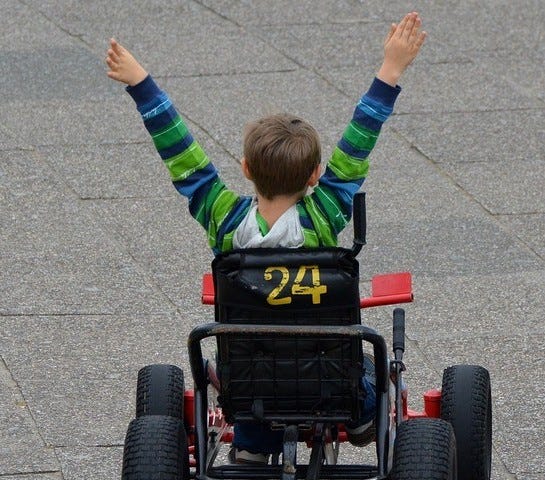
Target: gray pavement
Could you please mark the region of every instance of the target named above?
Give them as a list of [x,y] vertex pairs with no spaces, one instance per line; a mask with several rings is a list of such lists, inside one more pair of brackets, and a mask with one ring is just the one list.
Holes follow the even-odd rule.
[[[108,38],[114,35],[130,48],[168,91],[230,186],[251,192],[237,171],[243,124],[261,114],[283,109],[303,116],[316,126],[328,153],[350,117],[355,102],[368,85],[380,60],[382,38],[390,23],[417,6],[431,35],[421,55],[404,77],[396,113],[384,129],[374,154],[368,183],[369,242],[361,258],[363,291],[373,273],[412,271],[416,301],[408,307],[408,383],[416,409],[423,390],[440,385],[442,368],[454,363],[477,363],[486,366],[492,374],[494,418],[494,480],[545,480],[545,430],[543,357],[545,353],[545,71],[544,4],[542,0],[420,1],[235,0],[149,1],[1,0],[0,57],[2,107],[0,117],[0,477],[15,480],[119,479],[124,431],[133,414],[136,372],[146,363],[169,362],[187,368],[186,337],[192,326],[212,319],[212,309],[199,305],[200,278],[212,259],[204,237],[187,214],[185,202],[174,191],[133,106],[121,85],[106,79],[103,61]],[[390,307],[367,313],[367,322],[389,333]]]

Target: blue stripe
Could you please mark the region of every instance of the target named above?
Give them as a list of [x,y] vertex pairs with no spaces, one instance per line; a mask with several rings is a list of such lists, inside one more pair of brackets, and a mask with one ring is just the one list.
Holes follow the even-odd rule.
[[362,160],[368,157],[371,151],[366,150],[362,150],[358,149],[353,146],[343,137],[337,144],[340,149],[349,156]]
[[163,160],[167,160],[183,152],[192,144],[194,140],[191,134],[189,132],[185,137],[170,147],[165,148],[158,151],[160,155]]
[[373,118],[382,122],[385,122],[394,109],[385,105],[373,99],[366,95],[364,95],[358,104],[357,108],[361,109],[364,113]]
[[170,124],[178,116],[177,112],[172,104],[171,104],[169,108],[163,110],[156,115],[151,116],[144,120],[144,124],[148,131],[152,134]]
[[222,246],[224,236],[238,226],[243,218],[247,213],[252,201],[252,197],[248,196],[241,196],[225,218],[217,232],[216,237],[216,244]]
[[168,109],[172,104],[169,98],[166,93],[162,92],[162,93],[149,102],[138,106],[137,108],[141,115],[144,120],[155,116]]
[[[299,219],[300,217],[301,226],[305,229],[315,230],[314,224],[309,216],[303,216],[300,215]],[[308,215],[308,211],[307,214]]]
[[324,186],[334,191],[340,202],[342,208],[348,212],[351,212],[352,206],[353,196],[360,188],[364,181],[364,178],[359,179],[355,179],[351,181],[345,181],[339,178],[327,167],[324,174],[320,179],[320,186]]
[[214,180],[218,175],[216,170],[212,163],[208,163],[205,167],[196,171],[184,180],[172,182],[179,193],[189,198],[191,203],[193,202],[193,197],[198,190],[203,186]]

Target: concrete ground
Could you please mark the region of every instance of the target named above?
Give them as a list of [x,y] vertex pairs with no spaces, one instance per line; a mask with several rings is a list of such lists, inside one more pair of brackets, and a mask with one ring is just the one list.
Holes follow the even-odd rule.
[[[165,361],[187,367],[186,336],[193,326],[212,319],[212,309],[199,305],[200,278],[212,259],[204,237],[187,214],[185,200],[177,196],[123,86],[106,79],[103,61],[108,38],[115,36],[132,50],[167,90],[229,185],[250,193],[238,171],[243,124],[261,114],[283,109],[306,117],[319,130],[326,154],[330,152],[380,63],[382,39],[390,23],[414,7],[420,11],[430,35],[421,55],[402,80],[403,92],[371,158],[373,166],[365,188],[368,193],[368,244],[361,257],[363,291],[374,273],[409,270],[413,275],[415,302],[407,307],[407,380],[416,409],[423,390],[440,385],[442,368],[454,363],[480,363],[491,371],[494,414],[493,479],[545,480],[545,417],[543,408],[545,336],[545,122],[544,17],[542,0],[381,1],[329,0],[212,0],[148,1],[2,0],[0,31],[1,108],[0,125],[0,478],[17,480],[119,479],[125,429],[133,414],[136,371],[145,364]],[[384,330],[389,342],[391,307],[369,312],[367,322]]]

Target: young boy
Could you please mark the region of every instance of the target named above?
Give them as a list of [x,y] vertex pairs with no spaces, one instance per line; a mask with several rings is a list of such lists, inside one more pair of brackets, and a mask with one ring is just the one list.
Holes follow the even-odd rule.
[[[350,220],[353,197],[363,183],[369,167],[368,155],[374,146],[382,125],[391,113],[400,88],[396,83],[418,53],[427,35],[420,30],[421,21],[417,12],[406,14],[399,24],[392,24],[384,43],[384,60],[370,88],[357,105],[351,120],[322,174],[320,144],[316,130],[305,121],[289,114],[272,115],[251,123],[246,127],[241,168],[244,176],[254,183],[255,197],[241,196],[227,189],[198,143],[193,138],[168,97],[155,83],[153,79],[126,49],[112,39],[106,60],[109,77],[125,84],[135,103],[178,192],[188,198],[190,214],[207,230],[210,245],[215,254],[235,248],[266,247],[303,247],[336,246],[338,234]],[[235,459],[239,461],[267,463],[269,454],[281,450],[281,436],[259,425],[235,425]],[[347,426],[350,441],[359,446],[372,439],[375,394],[372,380],[367,374],[362,380],[368,395],[360,425]],[[312,193],[307,195],[308,188],[313,186]]]

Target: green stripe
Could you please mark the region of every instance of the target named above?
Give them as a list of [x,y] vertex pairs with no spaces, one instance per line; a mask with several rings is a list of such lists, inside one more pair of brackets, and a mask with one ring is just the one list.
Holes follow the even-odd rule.
[[229,251],[233,249],[233,241],[235,230],[234,230],[224,235],[222,244],[220,250],[223,252]]
[[209,212],[213,205],[217,197],[220,193],[225,187],[224,183],[218,178],[209,189],[202,201],[194,217],[206,230],[208,230],[210,222],[209,218],[207,216],[207,212]]
[[158,151],[171,146],[183,139],[188,133],[188,129],[178,114],[169,124],[160,130],[151,134],[154,144]]
[[170,173],[172,181],[178,181],[186,179],[196,171],[205,167],[210,161],[198,143],[194,141],[185,151],[177,155],[166,160],[165,163]]
[[337,147],[336,147],[328,164],[328,167],[334,172],[336,176],[342,180],[347,181],[364,178],[367,177],[370,163],[368,158],[362,160],[350,156]]
[[324,213],[332,226],[334,232],[340,232],[345,227],[348,222],[348,220],[345,212],[338,201],[336,195],[328,188],[321,186],[314,189],[314,194],[319,201],[321,206],[325,211]]
[[303,198],[306,209],[308,212],[315,228],[316,233],[322,246],[334,246],[337,244],[337,240],[336,236],[333,232],[329,223],[310,196],[308,196]]
[[303,228],[303,232],[304,240],[303,247],[306,248],[310,248],[319,247],[320,245],[318,237],[315,231],[311,229],[307,229]]
[[261,234],[264,236],[269,232],[269,227],[266,220],[261,215],[258,210],[256,213],[256,220]]
[[378,137],[378,132],[376,132],[361,126],[352,121],[347,127],[344,133],[343,138],[347,141],[353,146],[358,149],[363,150],[371,151],[375,145]]
[[217,234],[223,222],[237,201],[239,197],[237,194],[225,188],[219,192],[219,193],[214,200],[210,212],[210,223],[208,227],[208,239],[211,247],[216,247]]

